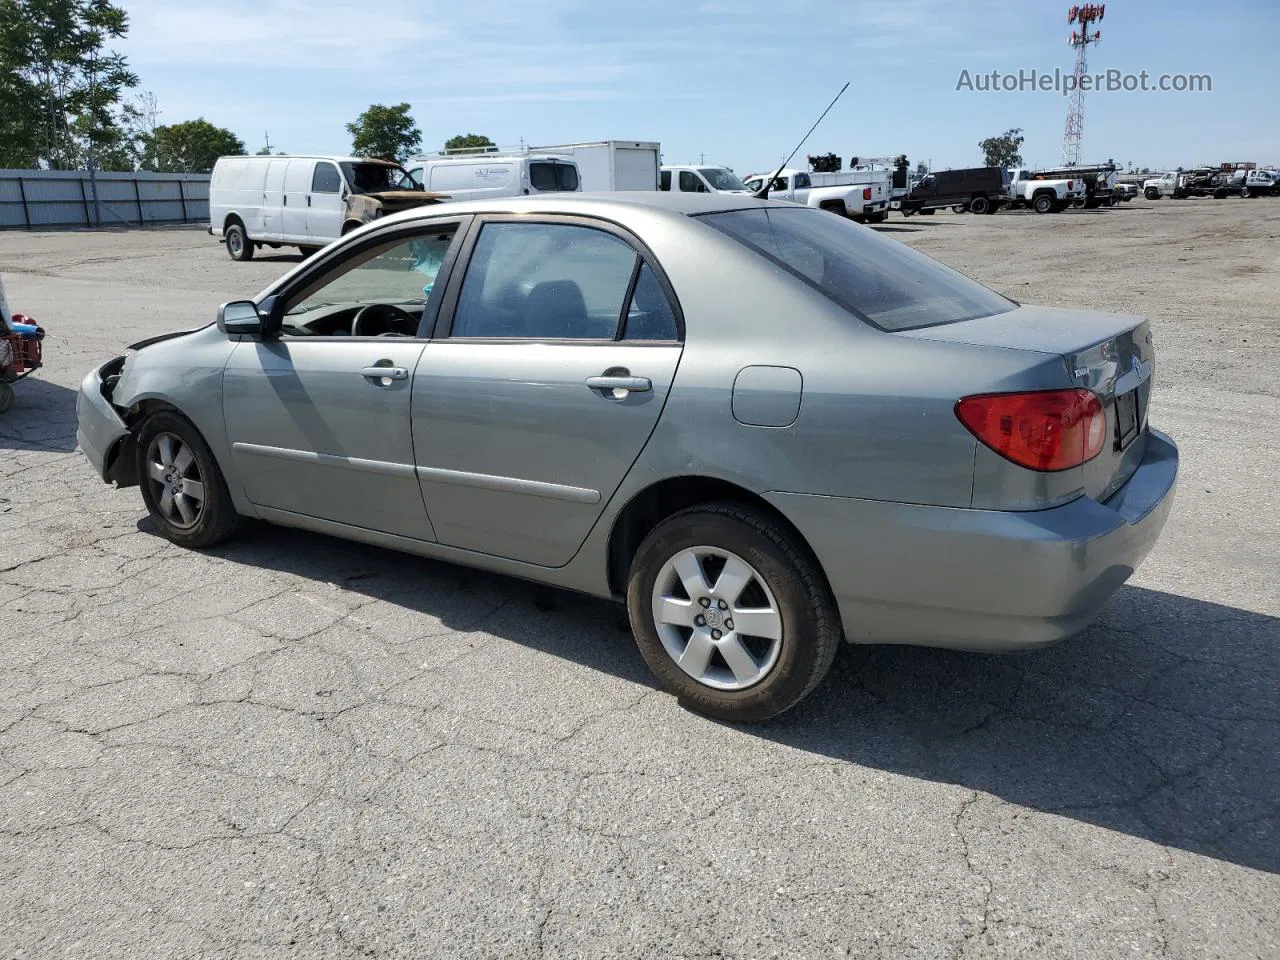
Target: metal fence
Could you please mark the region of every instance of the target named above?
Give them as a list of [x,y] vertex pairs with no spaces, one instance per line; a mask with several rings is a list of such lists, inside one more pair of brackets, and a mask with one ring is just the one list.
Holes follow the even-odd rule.
[[0,169],[0,228],[20,228],[118,226],[195,222],[208,222],[209,174],[97,172],[96,177],[96,195],[88,171],[64,171]]

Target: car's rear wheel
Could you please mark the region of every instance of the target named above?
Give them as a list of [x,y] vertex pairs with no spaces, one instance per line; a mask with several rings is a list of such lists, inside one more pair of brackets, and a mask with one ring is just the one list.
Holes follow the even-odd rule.
[[225,228],[225,240],[229,256],[236,261],[246,261],[252,259],[254,252],[254,245],[248,237],[244,227],[239,223],[232,223]]
[[1037,214],[1047,214],[1054,210],[1055,202],[1054,198],[1048,194],[1042,194],[1035,197],[1032,204],[1033,208]]
[[10,384],[7,382],[0,380],[0,413],[4,413],[13,407],[16,401],[15,392]]
[[984,215],[989,212],[991,204],[987,197],[979,195],[971,199],[969,206],[969,210],[976,215]]
[[137,472],[144,502],[152,519],[166,538],[182,546],[197,548],[212,546],[232,536],[240,523],[224,478],[208,447],[194,426],[182,416],[170,411],[160,411],[147,418],[140,427],[137,438]]
[[644,658],[663,685],[692,710],[725,720],[740,722],[761,721],[793,707],[811,692],[828,672],[842,637],[838,611],[817,562],[795,535],[763,511],[730,502],[698,506],[673,515],[650,532],[635,555],[628,587],[628,607],[632,628]]

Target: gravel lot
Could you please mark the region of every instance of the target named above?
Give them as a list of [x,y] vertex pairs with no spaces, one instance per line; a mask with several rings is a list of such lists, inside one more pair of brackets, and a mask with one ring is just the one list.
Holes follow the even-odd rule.
[[240,265],[197,229],[0,234],[0,263],[11,303],[49,326],[48,368],[19,388],[19,405],[0,420],[0,957],[597,957],[951,957],[1280,958],[1280,210],[1280,201],[1135,201],[1114,211],[894,218],[882,229],[1019,299],[1151,315],[1160,363],[1152,419],[1181,443],[1184,470],[1174,514],[1156,551],[1093,629],[1045,653],[1000,657],[900,648],[848,648],[818,695],[778,721],[742,730],[691,716],[654,688],[617,607],[364,546],[264,526],[209,554],[184,553],[154,535],[136,492],[100,484],[74,446],[74,387],[91,366],[143,336],[208,322],[220,301],[255,293],[297,259],[283,254]]

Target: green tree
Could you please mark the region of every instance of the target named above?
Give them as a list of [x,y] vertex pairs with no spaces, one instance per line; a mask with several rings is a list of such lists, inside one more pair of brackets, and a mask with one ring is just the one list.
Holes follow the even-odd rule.
[[56,169],[76,168],[95,156],[102,166],[132,168],[134,107],[122,101],[124,91],[138,84],[123,55],[105,49],[107,42],[125,37],[128,27],[127,13],[107,0],[0,0],[0,157],[6,165],[45,166]]
[[1020,149],[1025,140],[1021,128],[1011,128],[999,136],[987,138],[979,143],[979,148],[983,151],[985,164],[992,167],[1021,167],[1023,160]]
[[393,106],[373,104],[354,121],[345,126],[352,139],[352,150],[355,155],[395,161],[416,151],[421,145],[421,133],[409,113],[410,104],[403,103]]
[[445,150],[478,150],[496,147],[495,143],[487,136],[468,133],[450,138],[445,144]]
[[220,156],[245,154],[245,144],[230,131],[199,118],[177,124],[156,126],[154,133],[145,138],[144,149],[147,159],[147,169],[157,171],[199,173],[212,171],[215,162]]

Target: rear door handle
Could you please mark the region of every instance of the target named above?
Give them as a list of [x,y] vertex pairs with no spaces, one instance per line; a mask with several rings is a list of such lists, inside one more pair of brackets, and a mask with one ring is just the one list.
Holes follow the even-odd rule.
[[618,375],[603,375],[586,378],[586,384],[589,388],[605,391],[646,392],[652,390],[652,383],[648,378]]
[[360,372],[362,377],[373,380],[407,380],[409,375],[407,368],[388,366],[371,366],[363,368]]

